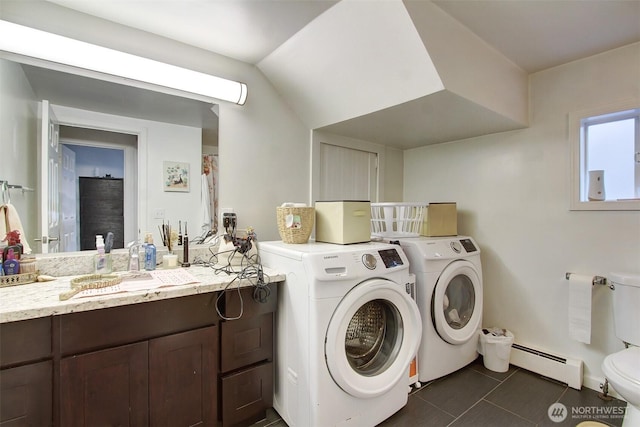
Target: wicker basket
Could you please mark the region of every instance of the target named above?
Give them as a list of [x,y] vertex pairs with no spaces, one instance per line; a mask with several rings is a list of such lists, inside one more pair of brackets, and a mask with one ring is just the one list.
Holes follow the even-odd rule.
[[315,209],[312,207],[277,207],[277,223],[280,236],[283,242],[287,243],[302,244],[308,241],[314,226],[315,216]]
[[19,274],[3,276],[0,276],[0,287],[12,286],[33,283],[37,281],[38,274],[36,271],[31,273]]

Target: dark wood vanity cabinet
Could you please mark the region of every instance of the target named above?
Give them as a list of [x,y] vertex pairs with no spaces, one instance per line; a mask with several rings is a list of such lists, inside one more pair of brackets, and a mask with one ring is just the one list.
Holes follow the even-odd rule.
[[51,324],[51,318],[41,318],[0,324],[0,426],[51,426],[53,422],[53,374]]
[[171,335],[146,341],[64,358],[60,361],[60,426],[138,425],[165,426],[215,426],[217,421],[216,400],[216,358],[217,326],[208,327]]
[[241,289],[242,299],[236,291],[224,293],[223,300],[225,317],[233,318],[243,313],[238,320],[221,321],[220,328],[220,404],[223,427],[238,426],[246,426],[265,418],[267,409],[272,407],[273,400],[274,314],[277,304],[277,284],[269,284],[269,296],[264,303],[253,300],[253,288],[245,288]]
[[60,426],[128,425],[155,426],[217,426],[217,401],[218,320],[215,308],[215,294],[203,294],[70,314],[59,317],[60,337],[60,365],[59,388]]
[[[252,299],[253,288],[242,288],[242,317],[237,320],[220,321],[215,306],[219,293],[209,293],[0,324],[0,426],[81,426],[116,425],[147,426],[247,426],[266,417],[266,410],[272,406],[273,386],[273,327],[277,286],[271,284],[271,294],[264,304]],[[223,293],[218,302],[223,312],[232,317],[240,313],[240,299],[236,290]]]

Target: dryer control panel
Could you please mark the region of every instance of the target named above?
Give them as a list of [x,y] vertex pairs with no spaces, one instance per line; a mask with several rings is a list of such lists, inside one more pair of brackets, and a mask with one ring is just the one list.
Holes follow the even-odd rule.
[[460,244],[463,246],[467,253],[477,252],[477,249],[473,242],[470,238],[463,238],[465,239],[460,239]]
[[480,250],[473,238],[466,236],[456,236],[454,237],[440,237],[428,238],[426,237],[401,239],[399,243],[410,260],[412,265],[416,262],[420,262],[423,260],[440,260],[464,258],[479,256]]

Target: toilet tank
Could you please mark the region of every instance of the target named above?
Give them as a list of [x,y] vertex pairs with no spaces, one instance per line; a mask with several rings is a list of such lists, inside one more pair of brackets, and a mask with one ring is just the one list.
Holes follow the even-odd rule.
[[640,345],[640,275],[621,273],[611,273],[608,280],[613,284],[614,288],[613,295],[613,306],[614,324],[616,336],[623,341],[635,345]]

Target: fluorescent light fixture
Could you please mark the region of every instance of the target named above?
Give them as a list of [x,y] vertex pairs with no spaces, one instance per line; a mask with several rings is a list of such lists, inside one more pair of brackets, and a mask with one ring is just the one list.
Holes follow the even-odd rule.
[[247,97],[247,85],[242,83],[179,67],[111,49],[0,20],[0,51],[6,52],[85,70],[173,89],[179,91],[243,105]]

